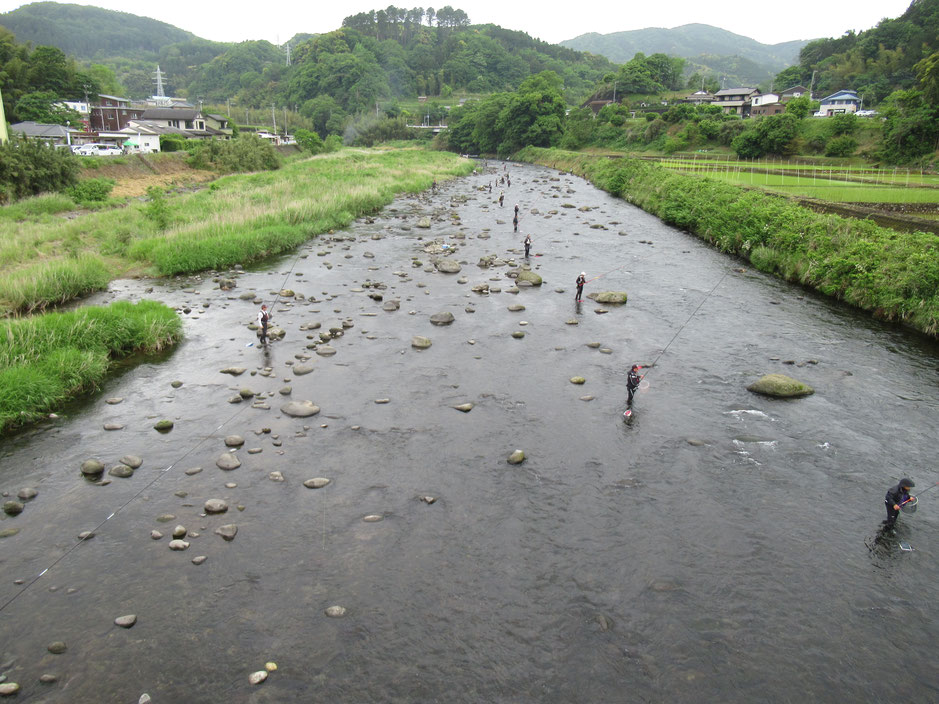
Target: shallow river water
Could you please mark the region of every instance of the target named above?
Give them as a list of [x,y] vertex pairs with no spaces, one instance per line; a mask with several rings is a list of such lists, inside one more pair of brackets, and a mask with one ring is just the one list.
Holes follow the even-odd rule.
[[[502,173],[501,162],[491,170],[442,185],[439,193],[399,199],[383,212],[256,270],[235,273],[236,289],[221,292],[210,277],[165,282],[119,281],[92,302],[149,296],[193,311],[185,316],[186,339],[172,354],[130,367],[60,418],[0,443],[0,492],[39,489],[23,513],[0,524],[20,531],[0,544],[0,674],[20,684],[23,702],[135,702],[145,692],[156,702],[939,702],[937,601],[939,490],[924,495],[915,515],[902,515],[894,535],[879,536],[884,493],[900,476],[911,475],[920,491],[935,483],[939,372],[936,345],[752,270],[575,177],[512,163],[504,209],[480,188]],[[305,298],[277,300],[273,320],[287,335],[264,352],[249,329],[258,305],[238,296],[250,290],[269,303],[283,286]],[[479,268],[476,262],[487,253],[520,261],[523,233],[534,237],[532,264],[545,283],[510,293],[509,267]],[[815,396],[775,401],[749,393],[745,386],[769,372],[787,373],[815,387]],[[134,476],[100,485],[81,479],[79,465],[93,456],[110,465],[129,452],[144,459]],[[627,424],[623,419],[625,370],[660,356]],[[626,290],[626,306],[574,305],[573,280],[582,269],[592,278],[585,291]],[[462,274],[437,273],[423,247],[435,238],[455,247]],[[353,323],[325,358],[306,348],[313,336],[342,319]],[[226,472],[214,465],[231,433],[244,436],[240,468]],[[280,413],[285,384],[294,400],[312,399],[323,411],[305,420]],[[182,553],[167,549],[176,523],[199,534]],[[245,386],[263,396],[269,410],[228,402]],[[394,313],[368,297],[367,281],[383,283],[383,297],[402,301]],[[247,676],[272,660],[279,668],[254,687]],[[229,502],[226,515],[203,515],[209,497]],[[428,317],[446,310],[456,317],[452,326],[434,327]],[[296,377],[290,369],[307,355],[315,371]],[[415,334],[432,338],[433,346],[420,352],[409,344]],[[228,543],[213,530],[233,522],[239,530]],[[512,205],[521,206],[521,234],[512,234]],[[176,421],[167,435],[151,429],[161,417]],[[131,630],[112,625],[123,614],[138,615]],[[232,364],[249,369],[237,379],[218,372]],[[487,296],[470,290],[483,282],[503,290]],[[303,487],[312,476],[332,480],[324,489]],[[515,448],[528,456],[521,466],[505,462]],[[341,619],[324,615],[333,604],[346,607]],[[78,532],[95,529],[95,537],[76,546]],[[46,651],[54,640],[67,643],[62,655]],[[424,215],[434,218],[430,230],[415,227]]]

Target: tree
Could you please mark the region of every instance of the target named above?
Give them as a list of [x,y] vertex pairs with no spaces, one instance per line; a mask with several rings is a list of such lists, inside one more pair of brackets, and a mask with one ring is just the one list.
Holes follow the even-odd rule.
[[797,65],[786,68],[777,74],[773,81],[773,88],[778,91],[783,91],[798,85],[802,82],[802,68]]
[[304,129],[300,129],[295,131],[295,138],[299,146],[304,150],[314,155],[321,153],[326,149],[323,141],[317,133]]
[[939,104],[939,52],[936,52],[916,64],[914,68],[916,72],[918,80],[923,89],[923,94],[926,101],[934,105]]
[[784,114],[765,117],[758,119],[752,127],[743,132],[733,139],[731,146],[738,156],[744,158],[760,158],[768,154],[783,156],[792,153],[793,143],[797,136],[800,120],[794,114]]
[[502,141],[497,149],[501,155],[508,155],[528,145],[544,147],[551,146],[557,143],[561,135],[566,106],[560,91],[561,81],[555,72],[545,71],[526,79],[512,96],[497,118],[496,127],[502,134]]
[[25,94],[16,104],[14,110],[16,118],[20,121],[34,121],[40,123],[65,125],[69,123],[77,126],[81,120],[80,114],[59,104],[56,94],[48,91]]
[[913,90],[895,92],[888,97],[885,107],[882,111],[884,118],[882,140],[879,151],[882,158],[891,163],[902,163],[907,162],[936,150],[939,139],[939,107],[927,103],[922,92]]
[[791,99],[786,103],[785,112],[793,115],[800,119],[807,118],[812,106],[812,101],[806,94],[797,98]]

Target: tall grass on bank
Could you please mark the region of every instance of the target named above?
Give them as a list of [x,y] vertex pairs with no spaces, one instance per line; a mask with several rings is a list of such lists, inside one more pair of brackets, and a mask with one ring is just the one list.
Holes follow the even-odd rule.
[[151,301],[135,303],[117,302],[105,307],[86,307],[72,312],[54,313],[22,319],[0,321],[0,431],[36,420],[63,402],[97,386],[107,373],[112,359],[131,352],[157,352],[181,339],[182,324],[175,312],[163,304]]
[[756,268],[813,288],[873,313],[877,317],[906,324],[933,337],[939,336],[939,238],[929,233],[902,233],[878,226],[870,221],[820,214],[779,197],[700,177],[677,174],[649,162],[630,158],[612,159],[564,151],[529,147],[521,151],[515,158],[577,173],[605,190],[624,199],[661,218],[665,222],[695,234],[725,252],[730,252],[749,260]]
[[445,153],[416,150],[380,151],[347,151],[288,164],[279,171],[227,177],[216,182],[210,191],[196,194],[181,207],[175,227],[160,235],[140,238],[128,246],[125,255],[136,260],[152,263],[160,274],[168,275],[220,268],[261,258],[292,249],[316,234],[345,226],[364,213],[377,211],[401,192],[413,193],[428,189],[434,180],[466,174],[473,169],[473,163]]
[[102,258],[92,254],[83,254],[73,258],[64,258],[40,262],[19,269],[0,279],[0,315],[9,315],[15,313],[32,313],[86,294],[106,288],[112,276],[112,270]]
[[[107,281],[131,271],[150,270],[153,274],[170,275],[226,267],[290,250],[319,233],[346,226],[360,215],[380,209],[400,193],[413,193],[428,189],[435,179],[440,181],[471,172],[474,163],[450,153],[412,149],[408,150],[347,150],[293,162],[276,171],[225,176],[198,192],[165,196],[165,219],[155,218],[147,202],[133,202],[124,208],[102,210],[70,219],[55,216],[67,207],[67,199],[49,198],[10,206],[17,210],[0,209],[0,280],[11,278],[10,290],[0,290],[0,313],[33,311],[107,285]],[[60,266],[84,253],[107,257],[110,277],[86,277],[89,286],[63,285],[56,289],[48,284],[65,275],[57,273],[42,274],[45,267]],[[39,278],[47,283],[30,290],[28,281]]]

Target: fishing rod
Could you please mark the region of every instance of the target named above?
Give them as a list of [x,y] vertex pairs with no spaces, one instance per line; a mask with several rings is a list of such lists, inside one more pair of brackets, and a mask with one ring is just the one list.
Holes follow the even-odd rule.
[[918,504],[918,496],[922,495],[939,484],[939,482],[937,482],[915,495],[911,495],[908,499],[899,504],[900,509],[906,512],[914,512]]
[[584,283],[589,283],[621,269],[625,268],[629,264],[624,264],[604,273],[587,280],[588,281]]

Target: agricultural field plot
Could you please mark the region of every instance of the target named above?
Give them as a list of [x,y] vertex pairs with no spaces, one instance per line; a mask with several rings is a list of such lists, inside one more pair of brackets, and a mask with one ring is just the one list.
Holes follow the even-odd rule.
[[892,203],[939,204],[939,176],[905,169],[874,169],[869,167],[850,165],[842,166],[794,163],[785,161],[753,161],[672,159],[659,160],[660,165],[683,173],[699,175],[743,186],[752,186],[779,193],[842,203]]

